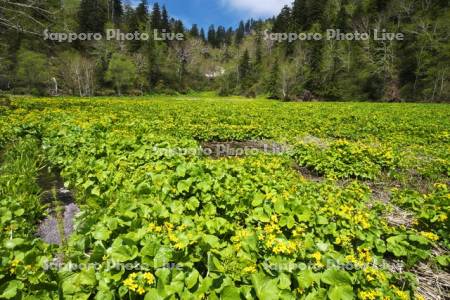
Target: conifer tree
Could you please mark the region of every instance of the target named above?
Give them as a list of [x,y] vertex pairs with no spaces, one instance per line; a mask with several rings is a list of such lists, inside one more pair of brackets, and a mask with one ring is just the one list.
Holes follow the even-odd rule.
[[248,49],[246,49],[243,54],[240,60],[238,68],[238,72],[240,84],[242,91],[243,92],[251,86],[252,68],[250,57]]
[[162,28],[162,17],[160,8],[158,3],[156,2],[153,6],[151,18],[151,25],[153,29],[161,30]]
[[161,25],[162,29],[167,29],[165,30],[170,31],[170,26],[168,14],[167,10],[165,5],[164,4],[162,8],[161,19]]
[[202,28],[201,27],[200,33],[200,37],[202,40],[202,41],[206,42],[206,38],[204,29]]
[[235,41],[236,45],[240,45],[242,42],[245,36],[245,26],[243,21],[241,21],[238,28],[236,32],[235,39]]
[[224,27],[223,26],[219,26],[216,33],[216,46],[219,47],[220,47],[225,44],[226,35],[226,31]]
[[272,67],[270,74],[269,80],[267,86],[267,92],[270,99],[280,99],[280,81],[281,83],[280,77],[280,73],[279,66],[277,62],[275,62]]
[[112,19],[113,23],[117,25],[121,23],[124,12],[121,0],[112,0]]
[[280,13],[275,20],[274,25],[272,31],[275,32],[280,33],[285,32],[289,32],[291,19],[291,8],[288,6],[284,6]]
[[107,10],[105,5],[103,1],[99,0],[82,0],[80,4],[80,8],[78,13],[79,27],[79,31],[83,33],[101,33],[104,31],[104,27],[107,20]]
[[137,20],[139,23],[143,24],[147,23],[148,19],[148,5],[147,0],[141,0],[140,4],[137,7],[135,12]]
[[195,37],[199,37],[200,33],[199,32],[198,26],[197,24],[193,24],[191,28],[190,33],[191,36],[197,38]]
[[229,46],[232,44],[234,32],[232,27],[229,27],[227,31],[226,30],[225,39],[225,43],[228,47]]
[[214,25],[211,25],[209,28],[207,36],[208,43],[210,43],[213,47],[217,47],[216,31]]

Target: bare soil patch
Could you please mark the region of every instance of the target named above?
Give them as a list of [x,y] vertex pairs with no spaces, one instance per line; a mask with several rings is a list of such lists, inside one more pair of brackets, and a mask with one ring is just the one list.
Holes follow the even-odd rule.
[[301,176],[310,181],[317,182],[322,182],[325,180],[324,176],[323,176],[314,170],[312,170],[306,167],[301,166],[295,162],[293,163],[293,167]]
[[206,155],[214,158],[229,157],[241,157],[245,156],[254,155],[262,152],[269,154],[282,154],[288,151],[288,147],[284,145],[270,141],[228,141],[224,142],[216,141],[211,141],[207,142],[202,142],[201,144],[202,152]]

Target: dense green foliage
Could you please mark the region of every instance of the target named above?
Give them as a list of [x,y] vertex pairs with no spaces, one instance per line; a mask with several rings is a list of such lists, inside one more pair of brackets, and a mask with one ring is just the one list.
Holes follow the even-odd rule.
[[[191,29],[186,29],[181,21],[170,17],[165,7],[160,7],[157,2],[151,7],[143,0],[134,7],[120,0],[100,0],[34,1],[26,0],[23,5],[14,1],[0,2],[0,89],[14,93],[57,94],[88,96],[117,94],[121,92],[107,76],[108,67],[115,56],[126,57],[136,68],[136,79],[125,92],[134,95],[217,90],[223,95],[239,94],[244,96],[265,95],[278,99],[308,101],[314,99],[330,100],[415,101],[450,101],[450,45],[448,37],[450,30],[450,10],[448,1],[410,0],[297,0],[282,9],[279,15],[271,19],[241,22],[236,29],[213,25],[206,31],[194,24]],[[149,33],[150,40],[119,41],[103,39],[96,41],[57,42],[43,39],[44,28],[54,33],[85,32],[103,33],[108,29],[118,29],[125,33]],[[368,40],[345,40],[327,39],[307,41],[279,42],[266,39],[266,33],[320,33],[326,36],[327,29],[339,29],[343,33],[368,33],[372,37]],[[40,62],[36,66],[49,65],[45,90],[41,76],[29,81],[23,81],[22,66],[27,66],[31,58]],[[158,31],[158,37],[163,33],[184,33],[184,41],[155,41],[154,29]],[[404,34],[404,40],[376,40],[374,30]],[[42,55],[46,60],[45,65],[41,61]],[[60,89],[55,89],[55,79]]]
[[[423,299],[416,291],[417,284],[414,273],[397,273],[388,268],[393,259],[403,261],[408,272],[419,262],[426,262],[441,270],[448,266],[450,196],[449,189],[449,107],[444,105],[327,103],[283,103],[265,100],[227,100],[191,96],[186,98],[134,100],[95,99],[13,99],[14,107],[6,109],[0,116],[0,149],[5,150],[1,160],[0,199],[1,245],[0,298],[19,299],[55,299],[61,292],[65,299],[300,299]],[[77,219],[76,233],[61,247],[47,245],[34,237],[33,232],[44,211],[35,181],[38,168],[45,166],[60,170],[66,186],[76,192],[76,200],[82,211]],[[273,141],[288,146],[285,153],[260,152],[244,157],[209,158],[200,151],[200,141]],[[392,226],[386,219],[386,213],[396,204],[411,212],[415,219],[411,226]],[[381,183],[391,194],[391,201],[384,202],[376,197],[375,187]],[[51,257],[67,264],[62,268],[44,269]],[[91,265],[97,268],[69,269],[68,262]],[[317,173],[317,179],[299,172],[296,165]],[[124,264],[147,266],[144,270],[124,268]],[[432,250],[438,246],[446,251],[437,257]],[[123,264],[118,268],[110,268],[113,263]]]

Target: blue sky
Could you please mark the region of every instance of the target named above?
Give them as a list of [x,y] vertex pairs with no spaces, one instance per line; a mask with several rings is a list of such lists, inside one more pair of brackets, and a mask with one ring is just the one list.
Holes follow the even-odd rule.
[[[246,20],[253,17],[254,19],[270,17],[277,14],[285,4],[289,4],[294,0],[166,0],[154,1],[148,0],[150,8],[154,2],[165,4],[171,16],[182,20],[188,28],[195,23],[206,29],[213,23],[216,27],[219,25],[236,27],[240,20]],[[138,0],[131,1],[135,3],[141,2]]]

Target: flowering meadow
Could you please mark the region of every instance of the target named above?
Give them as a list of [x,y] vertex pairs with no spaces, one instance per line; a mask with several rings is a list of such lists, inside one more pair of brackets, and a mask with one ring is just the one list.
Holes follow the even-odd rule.
[[[450,228],[448,216],[450,211],[450,106],[437,104],[285,103],[259,99],[255,100],[172,96],[130,99],[14,98],[10,106],[0,106],[0,299],[263,299],[328,299],[332,300],[443,299],[448,295]],[[79,208],[71,234],[65,235],[64,206],[58,205],[56,189],[50,202],[41,200],[44,189],[39,179],[44,170],[57,174]],[[61,233],[61,244],[49,244],[37,235],[39,224],[52,213],[60,221],[56,229]],[[226,151],[214,157],[201,149],[211,141],[225,148],[229,145],[247,145],[255,151],[229,156]],[[277,144],[282,151],[263,150],[265,144]],[[430,284],[426,273],[445,279]]]

